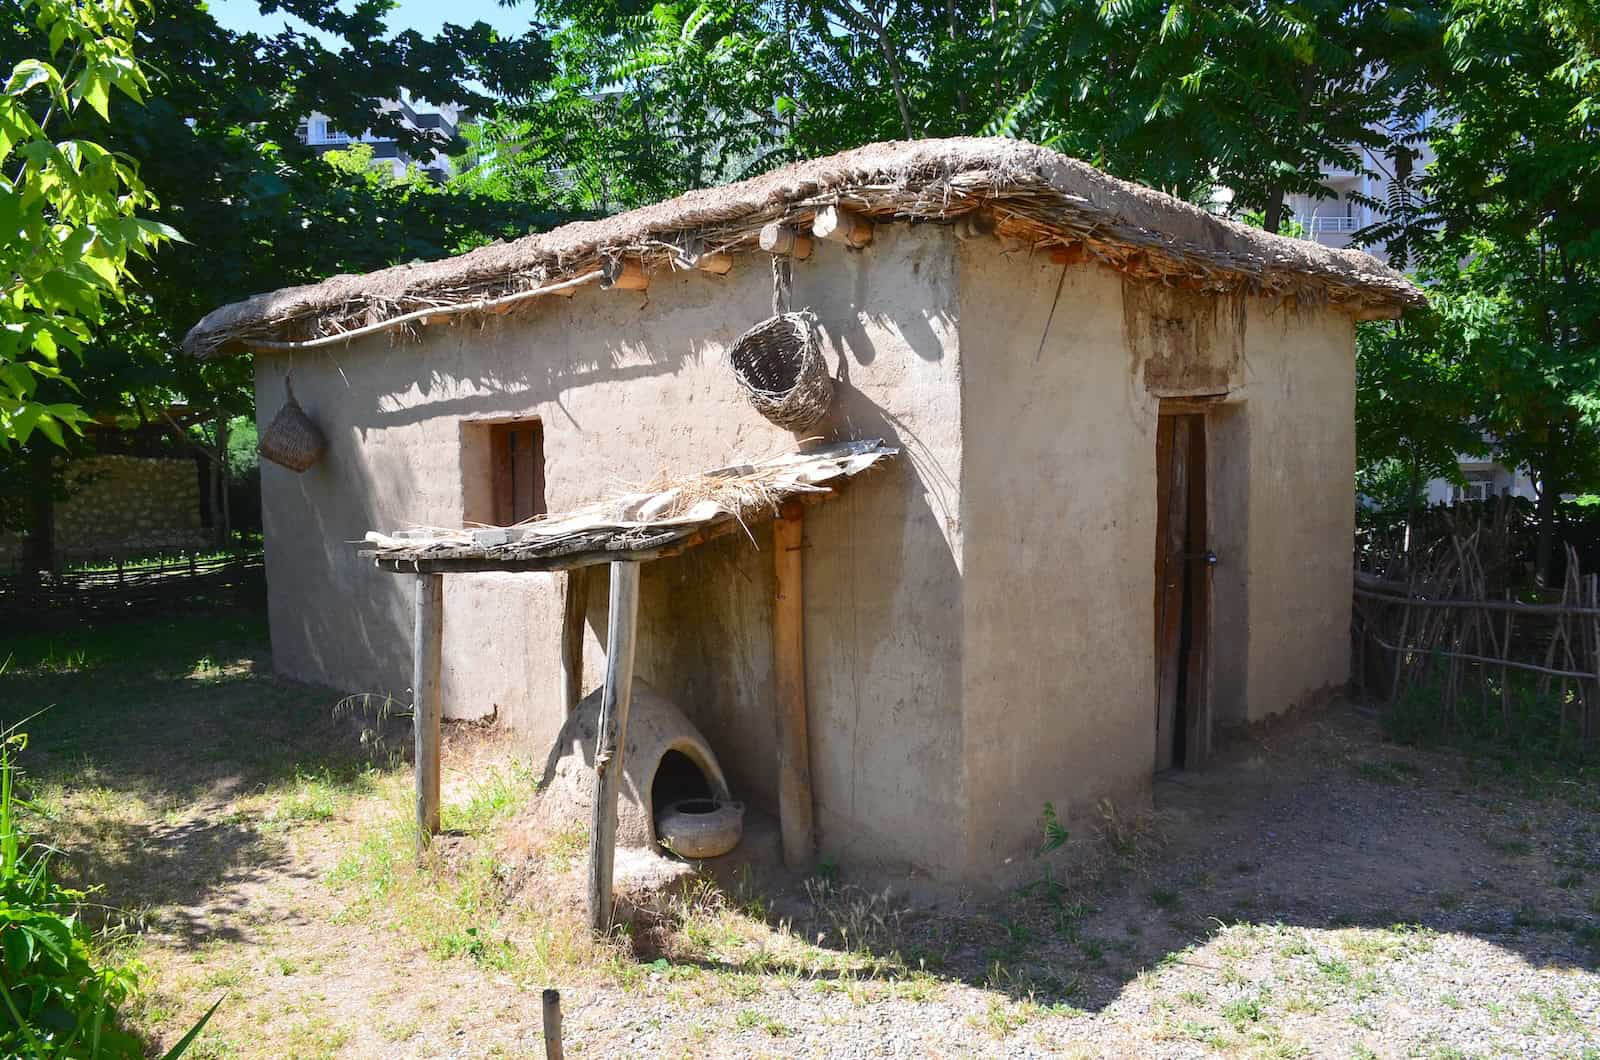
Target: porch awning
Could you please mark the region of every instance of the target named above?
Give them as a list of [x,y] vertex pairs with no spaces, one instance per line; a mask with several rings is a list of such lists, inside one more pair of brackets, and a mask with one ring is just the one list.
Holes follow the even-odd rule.
[[811,503],[827,498],[846,480],[897,454],[899,450],[878,439],[840,442],[751,463],[724,467],[626,492],[573,510],[508,527],[426,528],[367,533],[360,553],[391,573],[445,573],[487,571],[559,571],[613,562],[642,562],[677,554],[721,535],[771,518],[785,502]]

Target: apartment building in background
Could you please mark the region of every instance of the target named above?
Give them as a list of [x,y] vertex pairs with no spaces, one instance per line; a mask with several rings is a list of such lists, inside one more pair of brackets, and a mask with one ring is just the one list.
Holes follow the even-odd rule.
[[299,122],[296,139],[323,154],[332,150],[344,150],[356,142],[372,146],[374,165],[386,167],[397,177],[403,176],[413,163],[434,180],[443,180],[451,176],[451,163],[444,149],[456,140],[460,125],[465,118],[464,108],[450,104],[434,106],[403,92],[400,100],[383,100],[381,110],[386,113],[398,112],[400,123],[410,130],[437,133],[440,145],[423,156],[416,157],[403,150],[397,139],[375,136],[370,129],[358,134],[339,129],[327,115],[316,111]]
[[[1412,194],[1403,180],[1397,182],[1396,166],[1407,167],[1411,173],[1420,174],[1435,158],[1430,142],[1424,139],[1414,145],[1414,155],[1407,163],[1391,158],[1368,155],[1359,169],[1334,168],[1324,172],[1323,185],[1333,196],[1326,198],[1315,198],[1309,195],[1290,195],[1287,202],[1293,221],[1298,224],[1301,237],[1332,248],[1351,248],[1354,234],[1369,225],[1382,220],[1386,212],[1366,205],[1365,200],[1389,203],[1397,195]],[[1418,120],[1417,132],[1426,133],[1438,117],[1430,110]],[[1387,263],[1387,254],[1382,245],[1361,248]]]
[[[1411,193],[1401,181],[1397,187],[1395,159],[1368,156],[1360,170],[1331,169],[1324,173],[1324,186],[1334,194],[1326,199],[1294,194],[1287,199],[1293,221],[1299,225],[1299,237],[1333,248],[1351,248],[1355,232],[1384,219],[1385,211],[1369,206],[1368,201],[1391,203],[1397,196]],[[1538,493],[1527,469],[1509,468],[1491,458],[1458,454],[1458,464],[1464,484],[1437,477],[1425,485],[1428,504],[1481,500],[1507,495],[1534,500]],[[1436,157],[1428,139],[1417,142],[1409,166],[1412,173],[1420,174]],[[1387,263],[1388,256],[1383,245],[1359,248]],[[1431,110],[1419,122],[1418,131],[1425,133],[1438,118]]]

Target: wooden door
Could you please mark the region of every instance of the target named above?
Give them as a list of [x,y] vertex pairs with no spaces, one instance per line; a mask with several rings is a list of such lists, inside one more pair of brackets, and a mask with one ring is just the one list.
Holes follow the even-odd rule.
[[1178,766],[1192,768],[1203,762],[1209,750],[1211,731],[1209,704],[1211,572],[1215,559],[1207,544],[1206,419],[1203,414],[1162,411],[1157,424],[1157,518],[1155,558],[1155,769],[1160,770]]

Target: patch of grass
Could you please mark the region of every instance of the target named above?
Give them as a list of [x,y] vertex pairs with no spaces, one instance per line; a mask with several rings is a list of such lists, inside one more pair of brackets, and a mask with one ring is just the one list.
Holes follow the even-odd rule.
[[1185,1021],[1180,1026],[1180,1031],[1184,1037],[1218,1051],[1224,1049],[1228,1046],[1228,1037],[1221,1029],[1213,1025],[1196,1021]]
[[1574,1009],[1569,999],[1563,991],[1556,991],[1554,995],[1527,993],[1520,999],[1531,1005],[1537,1014],[1537,1026],[1552,1033],[1571,1033],[1584,1031],[1583,1021]]
[[1372,972],[1358,972],[1344,959],[1331,956],[1327,957],[1319,956],[1314,959],[1319,975],[1330,985],[1340,989],[1357,999],[1368,997],[1377,993],[1379,989],[1376,977]]
[[990,1000],[983,1022],[984,1028],[997,1039],[1004,1038],[1028,1023],[1033,1013],[1021,1006],[1011,1005],[999,1000]]
[[257,800],[268,807],[262,818],[263,825],[269,829],[307,822],[323,822],[331,820],[356,796],[370,793],[374,788],[377,774],[369,768],[353,775],[340,775],[330,768],[323,767],[314,771],[295,770],[292,780],[272,788]]
[[773,1018],[766,1016],[754,1009],[742,1009],[735,1016],[735,1026],[741,1030],[762,1030],[770,1036],[776,1038],[790,1037],[795,1033],[794,1029]]
[[1510,857],[1525,857],[1533,854],[1533,844],[1525,838],[1518,836],[1504,836],[1491,833],[1487,833],[1482,837],[1485,847],[1499,854]]
[[[508,892],[509,867],[499,862],[488,846],[447,863],[436,846],[420,861],[415,854],[415,836],[408,778],[391,776],[381,787],[382,809],[373,822],[357,830],[351,848],[328,875],[328,883],[350,895],[336,922],[367,922],[397,931],[438,960],[463,959],[507,974],[520,984],[542,981],[570,969],[604,959],[604,950],[591,940],[578,917]],[[468,820],[498,812],[499,796],[485,796],[476,784],[442,809],[444,819]],[[492,773],[482,779],[480,786],[495,789],[507,782],[503,774]]]
[[537,791],[537,777],[529,761],[518,758],[504,765],[493,766],[479,774],[468,798],[463,802],[442,807],[442,826],[445,830],[471,835],[479,835],[525,806]]
[[1167,911],[1176,910],[1182,906],[1182,895],[1175,889],[1159,886],[1152,889],[1147,895],[1148,901],[1157,908]]
[[1223,1006],[1221,1014],[1237,1031],[1242,1032],[1248,1025],[1261,1022],[1271,993],[1264,989],[1255,994],[1237,998]]

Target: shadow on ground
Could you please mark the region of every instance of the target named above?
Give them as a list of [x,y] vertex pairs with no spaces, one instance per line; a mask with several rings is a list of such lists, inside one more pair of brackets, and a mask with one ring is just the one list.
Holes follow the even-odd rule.
[[60,849],[59,870],[67,881],[103,886],[96,896],[107,919],[145,922],[190,941],[235,940],[248,920],[248,882],[297,872],[267,811],[237,808],[252,794],[287,793],[289,810],[314,817],[325,809],[316,802],[369,787],[375,771],[402,767],[404,721],[357,709],[335,710],[336,693],[271,676],[263,616],[240,610],[210,614],[105,623],[89,631],[40,634],[0,644],[0,659],[10,659],[0,679],[4,724],[22,723],[30,742],[20,761],[27,789],[44,817],[29,826]]
[[[1600,784],[1570,776],[1504,775],[1455,752],[1414,750],[1385,744],[1371,714],[1341,703],[1319,716],[1281,727],[1269,740],[1242,741],[1205,771],[1168,773],[1156,779],[1154,815],[1073,823],[1085,837],[1032,864],[1033,881],[997,898],[913,904],[884,894],[885,881],[855,876],[785,880],[754,907],[772,924],[834,949],[864,951],[877,958],[864,977],[893,981],[928,973],[1043,1005],[1099,1012],[1145,971],[1200,959],[1195,952],[1228,933],[1266,928],[1295,947],[1294,930],[1372,929],[1373,937],[1345,940],[1353,949],[1420,948],[1433,934],[1475,937],[1539,969],[1596,969],[1600,952]],[[721,971],[749,971],[749,967],[690,955],[687,962]],[[1337,952],[1317,958],[1331,977],[1350,973]],[[1219,976],[1229,974],[1224,966],[1198,964]]]
[[[730,900],[770,924],[850,961],[787,967],[780,952],[727,957],[668,933],[647,959],[742,974],[794,974],[815,982],[966,983],[1018,1001],[1098,1012],[1120,999],[1145,970],[1191,966],[1214,983],[1235,975],[1239,984],[1266,982],[1281,971],[1259,961],[1297,960],[1355,997],[1362,971],[1338,946],[1407,948],[1433,936],[1489,946],[1494,956],[1530,969],[1593,970],[1600,947],[1600,783],[1573,775],[1503,775],[1453,751],[1417,751],[1383,743],[1374,718],[1343,705],[1230,748],[1211,769],[1158,778],[1153,818],[1105,816],[1071,823],[1075,841],[1035,861],[1026,873],[1034,882],[995,898],[907,902],[847,866],[812,879],[779,878],[777,888],[724,886]],[[33,739],[22,762],[44,807],[63,812],[44,829],[59,840],[74,878],[106,884],[105,901],[125,916],[155,909],[158,926],[186,944],[237,939],[251,927],[251,881],[312,872],[292,856],[269,814],[318,811],[316,793],[360,791],[381,771],[403,767],[407,721],[332,710],[335,694],[269,675],[260,618],[231,613],[119,625],[81,637],[28,638],[0,648],[13,662],[0,677],[0,701],[11,721],[49,707],[25,726]],[[1300,937],[1347,928],[1371,930],[1373,938]],[[1244,955],[1241,936],[1260,934],[1257,957]],[[1481,947],[1439,963],[1478,961]]]

